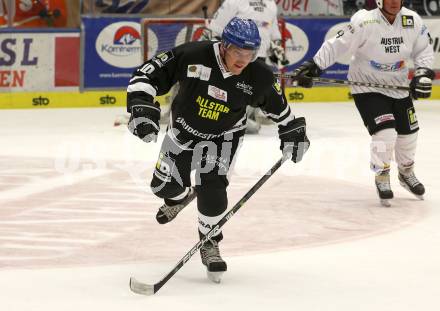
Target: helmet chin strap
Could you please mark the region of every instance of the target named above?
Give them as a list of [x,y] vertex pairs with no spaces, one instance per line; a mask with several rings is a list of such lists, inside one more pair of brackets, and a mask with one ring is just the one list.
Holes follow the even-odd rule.
[[220,45],[220,52],[221,60],[223,64],[223,65],[226,69],[226,70],[230,71],[229,70],[227,66],[225,57],[226,49],[226,48],[223,42],[221,42]]

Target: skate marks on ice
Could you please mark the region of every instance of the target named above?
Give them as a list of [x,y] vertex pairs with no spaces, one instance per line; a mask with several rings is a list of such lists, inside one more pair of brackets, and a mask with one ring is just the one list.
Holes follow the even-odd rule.
[[[0,268],[15,267],[52,267],[58,265],[86,265],[100,263],[117,263],[132,259],[134,255],[125,252],[124,240],[130,240],[133,231],[144,226],[145,222],[153,219],[156,211],[148,207],[157,204],[157,199],[145,192],[147,185],[144,180],[144,192],[134,183],[132,177],[122,168],[125,163],[110,163],[104,168],[94,168],[89,164],[80,163],[78,171],[71,174],[61,173],[55,169],[54,159],[0,158]],[[152,172],[141,172],[146,179]],[[138,163],[141,168],[146,164]]]
[[[148,187],[152,167],[151,163],[136,163],[143,180],[135,182],[122,163],[113,162],[99,170],[84,170],[68,178],[54,169],[54,159],[0,158],[0,268],[30,268],[95,265],[168,260],[179,258],[197,241],[197,223],[196,202],[191,203],[171,224],[162,225],[156,224],[155,215],[162,201],[153,196]],[[268,181],[224,227],[225,238],[222,244],[222,252],[230,256],[273,251],[332,243],[374,235],[398,229],[415,222],[423,217],[429,209],[427,203],[397,192],[391,208],[386,209],[379,206],[373,187],[367,188],[349,183],[317,177],[301,176],[290,177],[277,174]],[[233,205],[245,194],[260,176],[248,176],[234,175],[229,188],[229,205]]]
[[295,248],[315,246],[363,238],[400,229],[421,220],[429,212],[429,205],[409,194],[403,189],[396,189],[392,207],[386,209],[380,205],[373,185],[369,187],[339,180],[320,177],[302,176],[291,177],[279,175],[274,177],[269,181],[263,190],[264,194],[257,194],[248,201],[248,208],[244,208],[236,215],[237,219],[223,230],[234,238],[226,239],[222,246],[222,250],[232,253],[238,253],[244,249],[248,252],[261,252],[265,250],[277,251]]

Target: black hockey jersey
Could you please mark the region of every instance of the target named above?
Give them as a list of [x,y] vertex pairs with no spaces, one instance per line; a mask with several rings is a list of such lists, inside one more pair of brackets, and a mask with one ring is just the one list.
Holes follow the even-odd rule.
[[170,122],[171,128],[175,128],[188,139],[210,140],[228,133],[244,129],[246,121],[246,105],[259,106],[267,116],[276,122],[283,124],[294,118],[287,103],[284,95],[270,68],[262,62],[258,61],[252,62],[238,75],[233,75],[225,68],[220,53],[220,42],[203,41],[186,43],[166,52],[157,55],[146,62],[135,71],[128,87],[127,110],[131,113],[131,102],[133,98],[147,96],[151,102],[156,95],[166,94],[177,81],[180,85],[179,91],[172,104]]

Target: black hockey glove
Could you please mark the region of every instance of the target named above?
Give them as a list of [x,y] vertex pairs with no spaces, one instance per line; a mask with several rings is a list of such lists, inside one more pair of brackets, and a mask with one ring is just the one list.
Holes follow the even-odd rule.
[[149,101],[142,99],[136,98],[130,101],[131,112],[131,116],[128,124],[128,128],[134,135],[138,137],[145,142],[157,141],[157,135],[159,131],[160,106],[157,102],[153,103]]
[[298,85],[306,88],[310,88],[313,86],[313,82],[312,78],[314,77],[318,77],[322,74],[323,70],[320,69],[316,64],[312,58],[311,60],[307,61],[306,61],[293,71],[294,80],[296,80],[298,84]]
[[283,47],[282,46],[281,40],[275,40],[270,42],[270,50],[271,54],[269,58],[272,62],[278,66],[281,65],[281,66],[285,66],[289,64],[289,62],[287,58]]
[[428,68],[421,67],[416,69],[414,76],[410,83],[410,94],[413,99],[423,98],[427,98],[431,96],[432,85],[432,81],[435,77],[434,71]]
[[304,117],[300,117],[289,122],[284,126],[279,124],[279,129],[278,131],[281,142],[280,148],[282,151],[284,156],[291,157],[292,161],[296,163],[302,160],[303,156],[306,152],[310,146],[310,142],[306,135],[306,123]]

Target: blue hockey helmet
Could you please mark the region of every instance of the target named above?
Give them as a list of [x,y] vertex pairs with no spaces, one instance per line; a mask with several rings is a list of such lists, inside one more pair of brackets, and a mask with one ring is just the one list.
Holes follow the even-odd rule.
[[244,19],[237,17],[233,17],[225,27],[222,34],[222,40],[226,47],[227,47],[231,44],[243,49],[254,50],[258,50],[260,46],[261,42],[261,38],[256,24],[253,20],[249,19]]

